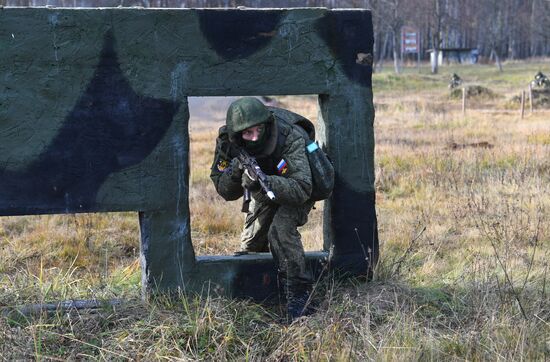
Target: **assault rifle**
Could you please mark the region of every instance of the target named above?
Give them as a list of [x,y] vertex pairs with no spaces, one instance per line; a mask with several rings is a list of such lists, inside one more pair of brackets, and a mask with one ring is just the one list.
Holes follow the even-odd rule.
[[[255,158],[249,155],[245,150],[241,148],[238,153],[237,157],[241,165],[249,177],[258,181],[261,187],[269,198],[269,199],[273,200],[275,199],[275,195],[271,189],[269,184],[267,180],[267,175],[262,171]],[[248,212],[248,209],[251,198],[250,190],[245,188],[244,190],[242,212]]]

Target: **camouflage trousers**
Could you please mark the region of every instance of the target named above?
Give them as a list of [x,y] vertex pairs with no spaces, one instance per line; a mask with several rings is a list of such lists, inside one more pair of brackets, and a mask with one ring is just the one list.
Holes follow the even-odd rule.
[[309,213],[315,202],[309,201],[299,206],[277,205],[269,201],[261,202],[252,199],[249,208],[241,237],[241,250],[252,252],[266,252],[270,250],[279,268],[279,276],[287,295],[301,292],[309,289],[312,283],[312,279],[306,268],[304,250],[298,228],[307,222]]

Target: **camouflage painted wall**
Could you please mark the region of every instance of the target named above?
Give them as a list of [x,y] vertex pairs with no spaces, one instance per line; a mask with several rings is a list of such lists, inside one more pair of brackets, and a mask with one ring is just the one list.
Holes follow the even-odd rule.
[[[242,10],[214,10],[3,8],[0,15],[0,215],[136,210],[140,212],[144,285],[171,288],[199,284],[191,280],[197,271],[222,259],[208,258],[196,261],[191,244],[188,202],[188,152],[189,148],[187,96],[302,94],[318,94],[323,122],[320,132],[323,142],[334,162],[337,173],[337,189],[325,210],[326,246],[333,245],[334,262],[355,273],[364,273],[366,253],[377,248],[376,218],[374,210],[374,141],[372,125],[374,117],[371,84],[372,24],[370,12],[361,10],[294,9]],[[231,294],[240,275],[236,266],[223,262],[224,270],[233,272],[232,276],[207,275],[205,279],[221,279],[220,288]],[[263,296],[273,286],[267,283]]]

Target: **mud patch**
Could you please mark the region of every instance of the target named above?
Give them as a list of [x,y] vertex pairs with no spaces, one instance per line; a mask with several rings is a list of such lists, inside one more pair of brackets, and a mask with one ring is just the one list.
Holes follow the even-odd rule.
[[[500,96],[488,88],[478,85],[465,86],[466,90],[466,96],[468,99],[485,100],[491,100],[499,97]],[[462,88],[453,88],[450,93],[450,98],[455,99],[462,99]]]
[[482,142],[472,143],[467,143],[461,144],[453,142],[449,143],[446,147],[446,149],[456,150],[470,148],[478,148],[491,149],[495,146],[485,141]]
[[[541,89],[532,89],[533,101],[533,106],[536,110],[536,108],[550,109],[550,88],[545,88]],[[521,105],[521,93],[513,97],[510,101],[511,104],[516,105]],[[527,108],[530,102],[528,92],[525,95],[525,104]]]

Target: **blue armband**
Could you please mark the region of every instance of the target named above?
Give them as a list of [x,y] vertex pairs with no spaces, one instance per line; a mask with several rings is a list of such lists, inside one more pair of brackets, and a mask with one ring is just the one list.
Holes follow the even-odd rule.
[[319,148],[316,142],[313,142],[307,146],[306,147],[306,148],[309,153],[311,153],[318,149]]

